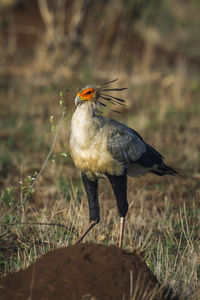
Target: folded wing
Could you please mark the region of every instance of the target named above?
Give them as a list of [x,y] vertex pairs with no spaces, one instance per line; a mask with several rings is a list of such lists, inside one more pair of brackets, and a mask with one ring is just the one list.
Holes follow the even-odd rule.
[[130,128],[114,120],[109,120],[107,124],[109,134],[108,135],[108,139],[107,146],[108,150],[112,155],[116,159],[121,162],[125,165],[130,176],[136,176],[143,175],[148,172],[151,172],[161,176],[168,174],[171,175],[175,175],[176,171],[169,167],[164,164],[162,155],[151,146],[145,142],[142,138],[137,132]]

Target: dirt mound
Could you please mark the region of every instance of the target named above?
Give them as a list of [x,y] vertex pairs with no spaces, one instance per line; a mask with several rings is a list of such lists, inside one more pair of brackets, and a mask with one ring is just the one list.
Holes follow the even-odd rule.
[[42,300],[46,299],[50,300],[61,299],[69,300],[84,299],[100,300],[109,299],[129,299],[130,290],[134,291],[136,288],[140,296],[133,299],[149,299],[149,297],[141,298],[141,292],[143,288],[147,294],[157,285],[157,280],[147,267],[141,258],[135,253],[128,253],[114,246],[107,246],[95,244],[81,244],[77,246],[70,246],[65,248],[61,248],[47,253],[26,269],[10,275],[0,280],[0,300],[11,299],[21,299]]

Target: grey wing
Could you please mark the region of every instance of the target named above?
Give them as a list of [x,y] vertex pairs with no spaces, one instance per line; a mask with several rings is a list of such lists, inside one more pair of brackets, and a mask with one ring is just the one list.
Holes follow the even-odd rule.
[[111,120],[111,121],[108,125],[109,130],[107,146],[108,150],[112,155],[117,160],[126,164],[129,164],[130,162],[134,162],[138,160],[146,150],[146,144],[143,140],[140,135],[130,128],[124,125],[113,120]]
[[145,142],[142,138],[137,132],[126,126],[113,120],[112,119],[108,127],[109,127],[109,133],[107,146],[109,151],[114,158],[128,166],[130,163],[130,167],[128,170],[128,174],[131,176],[136,176],[143,175],[148,172],[151,172],[155,174],[160,176],[167,175],[173,175],[177,174],[177,171],[168,166],[163,162],[163,158],[161,154],[151,146]]

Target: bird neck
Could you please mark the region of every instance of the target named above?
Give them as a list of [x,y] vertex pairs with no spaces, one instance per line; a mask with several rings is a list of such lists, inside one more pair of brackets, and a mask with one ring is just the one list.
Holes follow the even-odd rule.
[[96,116],[95,109],[96,111],[97,105],[93,102],[86,101],[88,102],[84,103],[83,103],[79,105],[78,106],[76,109],[75,114],[74,112],[73,119],[75,120],[76,124],[77,127],[78,125],[78,123],[81,127],[85,127],[86,130],[89,125],[90,127],[90,123],[93,123]]
[[72,118],[71,134],[76,143],[83,147],[87,145],[94,137],[98,131],[98,130],[101,126],[101,120],[99,120],[100,116],[99,118],[95,113],[96,106],[95,103],[86,102],[78,106]]

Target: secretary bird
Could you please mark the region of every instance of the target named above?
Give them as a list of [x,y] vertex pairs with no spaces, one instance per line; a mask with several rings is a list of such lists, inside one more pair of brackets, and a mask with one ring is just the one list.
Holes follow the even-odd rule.
[[77,168],[81,170],[83,184],[87,195],[89,207],[89,224],[78,239],[76,244],[80,243],[87,234],[100,220],[100,213],[98,199],[98,178],[108,178],[112,186],[116,198],[120,219],[119,247],[122,248],[125,219],[128,210],[127,193],[127,175],[134,177],[146,174],[150,172],[160,176],[167,175],[175,175],[177,172],[163,162],[163,158],[161,154],[143,140],[143,139],[137,132],[123,124],[115,120],[103,117],[101,109],[105,105],[106,101],[111,103],[124,105],[124,100],[120,98],[110,95],[109,92],[125,90],[127,88],[108,88],[109,85],[117,80],[112,80],[100,86],[92,85],[88,85],[77,93],[75,100],[77,108],[73,115],[71,124],[70,147],[72,158]]

